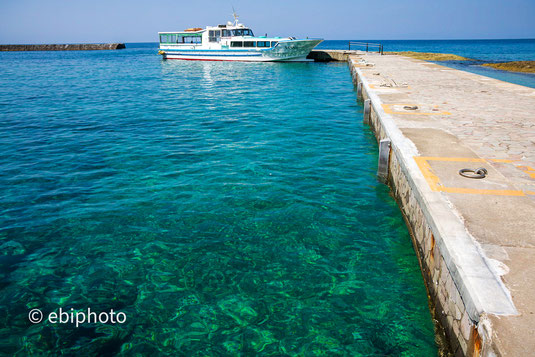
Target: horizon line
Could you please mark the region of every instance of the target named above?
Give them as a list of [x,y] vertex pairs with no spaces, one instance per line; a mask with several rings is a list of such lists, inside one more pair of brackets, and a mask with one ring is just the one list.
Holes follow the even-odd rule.
[[[453,38],[451,39],[373,39],[365,40],[359,39],[359,41],[482,41],[517,40],[535,40],[535,38]],[[60,42],[52,43],[48,42],[44,43],[0,43],[0,45],[34,45],[57,44],[92,44],[115,43],[159,43],[158,41],[143,41],[139,42],[131,41],[113,41],[109,42],[68,42],[58,43]],[[323,39],[323,41],[356,41],[356,39]]]

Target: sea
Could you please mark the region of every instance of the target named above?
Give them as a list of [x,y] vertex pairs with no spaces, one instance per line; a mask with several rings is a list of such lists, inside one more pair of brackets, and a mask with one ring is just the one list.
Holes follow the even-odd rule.
[[[368,127],[362,123],[362,105],[357,99],[346,63],[260,63],[165,61],[157,54],[157,44],[127,44],[127,49],[115,51],[0,52],[0,327],[0,354],[13,356],[42,355],[124,356],[133,355],[234,356],[434,356],[439,352],[421,271],[403,218],[387,187],[376,180],[377,142]],[[385,45],[385,50],[418,49],[409,43]],[[452,47],[429,44],[447,53],[454,52]],[[507,59],[531,58],[519,52]],[[343,43],[325,41],[321,46],[336,45]]]

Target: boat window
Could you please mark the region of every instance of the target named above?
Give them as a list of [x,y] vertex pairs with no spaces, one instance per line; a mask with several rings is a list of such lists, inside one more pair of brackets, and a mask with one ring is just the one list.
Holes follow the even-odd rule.
[[170,38],[169,42],[173,43],[177,43],[177,35],[175,34],[171,34],[173,35],[169,35]]
[[223,30],[222,31],[222,37],[228,37],[232,36],[232,34],[231,30],[225,30],[227,29]]
[[221,31],[219,30],[210,30],[209,33],[209,42],[219,42],[220,40],[221,35]]
[[272,41],[271,43],[271,47],[275,47],[278,43],[278,41]]
[[249,29],[236,29],[235,31],[234,29],[235,36],[253,36],[253,34],[251,30]]
[[257,43],[257,47],[270,47],[270,42],[268,41],[258,41]]
[[243,47],[243,42],[239,41],[232,41],[231,43],[231,47]]
[[253,41],[244,41],[243,46],[244,47],[255,47],[255,42]]
[[192,43],[194,44],[198,44],[202,43],[202,37],[200,36],[184,36],[183,39],[184,43],[188,44]]
[[233,36],[254,36],[251,30],[249,29],[234,29],[236,30],[231,30],[233,34]]

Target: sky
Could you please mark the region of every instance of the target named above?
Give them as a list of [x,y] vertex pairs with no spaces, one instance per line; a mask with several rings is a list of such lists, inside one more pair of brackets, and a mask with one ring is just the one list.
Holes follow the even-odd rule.
[[304,1],[278,0],[262,1],[228,0],[222,1],[134,0],[0,0],[0,44],[11,44],[126,42],[157,42],[157,31],[178,31],[186,28],[222,24],[232,19],[232,6],[240,16],[240,22],[252,28],[258,35],[307,37],[316,37],[333,40],[392,40],[415,39],[480,39],[535,38],[535,0],[360,0],[312,0]]

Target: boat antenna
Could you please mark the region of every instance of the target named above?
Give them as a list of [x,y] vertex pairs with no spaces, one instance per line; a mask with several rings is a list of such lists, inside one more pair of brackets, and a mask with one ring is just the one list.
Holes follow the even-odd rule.
[[234,26],[236,26],[237,28],[238,24],[238,17],[239,17],[235,10],[233,6],[232,6],[234,21]]

